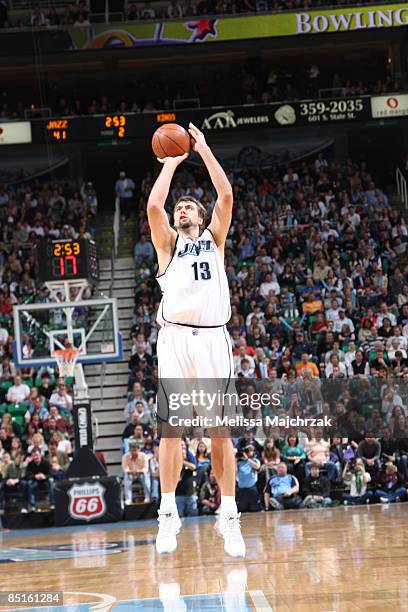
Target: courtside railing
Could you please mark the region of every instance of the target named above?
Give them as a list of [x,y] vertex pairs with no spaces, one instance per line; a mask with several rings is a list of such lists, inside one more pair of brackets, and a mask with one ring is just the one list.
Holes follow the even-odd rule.
[[[110,278],[110,284],[108,290],[108,296],[112,298],[114,285],[115,264],[118,254],[120,223],[120,202],[119,197],[116,197],[115,202],[115,210],[113,224],[113,231],[111,247],[110,266],[111,275]],[[100,406],[102,409],[104,402],[104,386],[106,375],[106,369],[107,365],[105,362],[101,364],[100,387]],[[94,416],[95,434],[95,448],[99,437],[98,419]],[[105,339],[106,329],[104,327],[103,332],[102,343]]]

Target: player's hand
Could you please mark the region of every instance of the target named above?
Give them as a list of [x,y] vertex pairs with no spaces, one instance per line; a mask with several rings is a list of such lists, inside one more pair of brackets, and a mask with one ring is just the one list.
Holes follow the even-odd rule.
[[193,140],[191,140],[193,151],[199,152],[201,148],[208,146],[207,145],[204,134],[192,123],[190,121],[188,131]]
[[156,158],[160,163],[166,166],[168,166],[167,165],[176,167],[179,165],[188,157],[188,153],[184,153],[182,156],[160,158]]

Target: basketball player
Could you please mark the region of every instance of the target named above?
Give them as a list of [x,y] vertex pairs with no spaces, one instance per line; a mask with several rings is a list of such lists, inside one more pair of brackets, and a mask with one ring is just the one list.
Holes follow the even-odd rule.
[[[209,226],[204,230],[205,207],[192,196],[183,196],[176,202],[174,210],[174,230],[170,225],[164,208],[172,179],[177,167],[186,159],[187,155],[159,160],[164,165],[152,189],[147,206],[148,219],[159,266],[157,279],[163,294],[158,313],[157,320],[161,327],[158,337],[157,348],[160,379],[217,379],[230,380],[234,375],[231,341],[225,326],[230,317],[230,304],[228,283],[224,268],[224,245],[231,222],[233,202],[232,188],[223,170],[207,144],[201,131],[190,122],[189,132],[193,139],[193,148],[202,158],[217,193],[217,199]],[[245,557],[245,547],[240,528],[240,519],[235,500],[235,479],[236,469],[234,452],[228,428],[209,429],[212,440],[212,467],[221,491],[221,503],[216,525],[217,532],[224,538],[224,550],[233,557]],[[159,450],[161,501],[156,549],[160,553],[169,553],[177,548],[176,536],[181,526],[175,499],[175,492],[183,465],[181,445],[182,427],[170,432],[163,427]]]

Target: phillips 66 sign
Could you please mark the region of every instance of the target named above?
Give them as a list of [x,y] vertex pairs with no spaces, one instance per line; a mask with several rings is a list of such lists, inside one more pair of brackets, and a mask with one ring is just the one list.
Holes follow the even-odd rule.
[[106,511],[105,493],[106,489],[100,482],[94,483],[73,484],[67,492],[70,500],[68,512],[73,519],[91,521],[104,515]]

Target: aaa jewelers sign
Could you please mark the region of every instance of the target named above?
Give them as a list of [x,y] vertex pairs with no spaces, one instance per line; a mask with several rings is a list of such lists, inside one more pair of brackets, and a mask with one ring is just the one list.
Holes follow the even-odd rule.
[[268,124],[270,120],[268,113],[256,115],[255,114],[243,116],[238,116],[231,110],[227,110],[225,111],[219,111],[205,118],[202,122],[201,129],[205,130],[236,128],[240,126],[256,126]]

